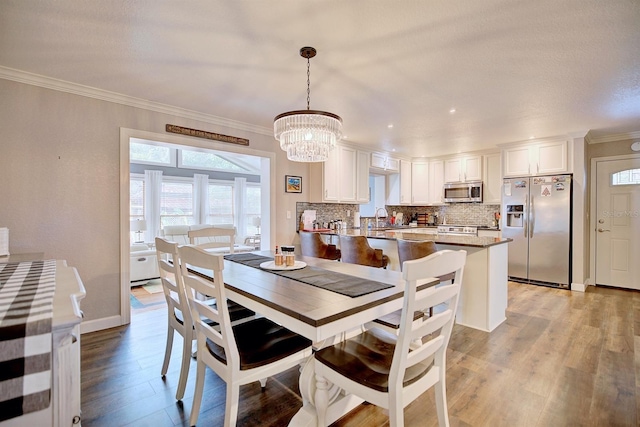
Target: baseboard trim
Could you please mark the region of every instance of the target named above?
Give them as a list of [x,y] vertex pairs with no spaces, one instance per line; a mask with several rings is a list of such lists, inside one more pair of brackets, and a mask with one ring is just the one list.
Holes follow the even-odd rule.
[[571,291],[582,292],[584,293],[586,290],[587,286],[589,286],[589,285],[585,280],[585,283],[573,283],[572,281],[571,287]]
[[120,326],[122,325],[122,321],[120,316],[113,316],[94,320],[84,321],[81,324],[81,334],[83,334],[111,328]]

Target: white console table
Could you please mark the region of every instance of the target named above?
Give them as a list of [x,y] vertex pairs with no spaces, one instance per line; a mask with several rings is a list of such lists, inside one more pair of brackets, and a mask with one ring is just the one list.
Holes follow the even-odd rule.
[[[59,259],[56,263],[56,284],[53,302],[52,335],[52,375],[51,404],[45,409],[0,422],[0,427],[49,426],[57,427],[68,426],[80,426],[80,397],[80,325],[82,318],[82,313],[80,309],[80,301],[85,297],[86,292],[82,282],[75,268],[67,266],[66,261]],[[10,262],[14,262],[18,259],[12,256]]]

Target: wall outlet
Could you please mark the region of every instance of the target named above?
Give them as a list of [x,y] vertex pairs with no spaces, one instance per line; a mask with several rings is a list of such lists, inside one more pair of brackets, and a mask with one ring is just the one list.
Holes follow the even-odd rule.
[[347,217],[350,217],[351,215],[351,211],[349,210],[347,210]]
[[291,211],[286,211],[286,219],[291,219]]

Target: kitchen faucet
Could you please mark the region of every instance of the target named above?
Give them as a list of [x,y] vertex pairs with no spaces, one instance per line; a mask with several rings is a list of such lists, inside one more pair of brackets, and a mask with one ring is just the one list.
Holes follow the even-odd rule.
[[[376,226],[376,228],[379,228],[379,218],[382,217],[386,218],[388,215],[388,213],[384,207],[380,207],[382,208],[377,208],[375,212]],[[381,211],[383,212],[383,215],[381,215],[377,214]]]

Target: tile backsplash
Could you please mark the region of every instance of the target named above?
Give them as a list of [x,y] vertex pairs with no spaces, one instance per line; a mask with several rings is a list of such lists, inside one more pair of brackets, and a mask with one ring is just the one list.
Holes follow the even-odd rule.
[[348,228],[354,228],[354,213],[359,211],[359,204],[342,204],[318,203],[296,202],[296,230],[299,230],[299,225],[303,211],[308,210],[316,210],[316,219],[319,223],[328,222],[334,220],[341,220],[346,221]]
[[402,212],[405,219],[406,224],[414,214],[436,214],[438,217],[438,223],[441,224],[445,218],[447,224],[464,225],[491,226],[493,221],[495,212],[500,212],[500,205],[491,205],[472,203],[455,203],[439,206],[426,206],[422,207],[416,206],[387,206],[387,212],[391,215],[393,211]]
[[[399,206],[387,205],[386,208],[390,216],[394,212],[403,212],[405,225],[410,219],[414,214],[437,214],[439,224],[445,218],[447,224],[466,225],[491,226],[495,211],[500,212],[500,205],[490,205],[471,203],[456,203],[439,206]],[[337,204],[297,202],[296,207],[296,229],[298,229],[301,216],[304,210],[316,210],[317,221],[321,223],[333,220],[342,220],[347,222],[347,227],[351,228],[355,225],[353,221],[355,212],[359,212],[359,204]],[[362,217],[360,226],[364,226],[366,219]]]

